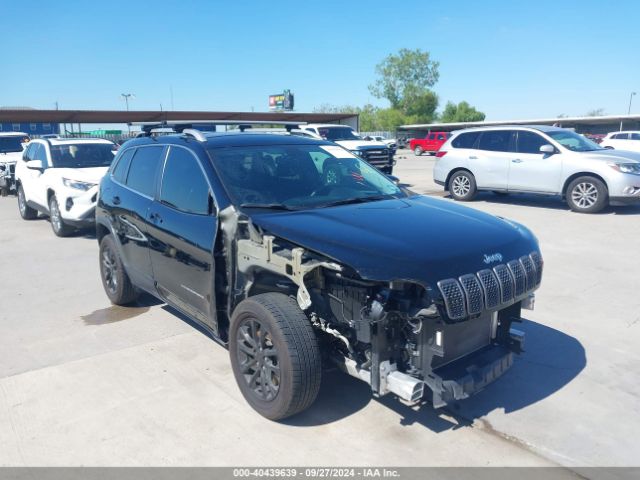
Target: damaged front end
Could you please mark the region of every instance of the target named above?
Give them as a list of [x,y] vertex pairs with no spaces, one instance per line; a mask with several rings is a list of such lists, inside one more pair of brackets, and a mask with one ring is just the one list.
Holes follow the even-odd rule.
[[241,298],[268,291],[277,291],[294,296],[315,327],[328,359],[347,373],[370,384],[373,394],[379,396],[392,393],[409,403],[415,403],[426,397],[437,407],[468,397],[499,377],[511,367],[514,355],[523,350],[524,334],[511,326],[521,320],[521,309],[533,307],[533,292],[541,285],[542,259],[537,250],[513,260],[477,272],[438,281],[431,285],[413,281],[375,281],[362,278],[356,271],[316,253],[264,232],[248,221],[240,224],[243,231],[236,242],[237,277],[233,283],[235,303]]
[[15,174],[16,161],[3,161],[0,158],[0,195],[5,196],[9,193],[16,191]]

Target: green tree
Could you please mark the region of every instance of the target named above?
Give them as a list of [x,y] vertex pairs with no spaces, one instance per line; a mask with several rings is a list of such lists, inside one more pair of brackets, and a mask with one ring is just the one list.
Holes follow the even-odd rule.
[[407,123],[407,116],[400,110],[392,108],[387,109],[378,109],[376,117],[376,124],[379,128],[369,129],[362,127],[360,128],[364,131],[374,131],[378,130],[387,131],[395,131],[397,127]]
[[414,96],[406,100],[406,105],[404,112],[408,118],[407,118],[405,123],[432,123],[436,117],[436,108],[437,110],[439,100],[437,95],[431,91],[426,91],[419,95]]
[[485,118],[485,114],[475,109],[474,107],[470,106],[468,102],[464,101],[457,104],[450,102],[447,103],[440,117],[440,121],[444,123],[470,122],[475,121],[483,121]]
[[438,69],[439,63],[432,60],[429,51],[402,49],[396,54],[388,55],[376,68],[377,79],[369,88],[370,92],[377,98],[385,98],[390,102],[391,108],[402,111],[406,114],[408,109],[416,99],[421,97],[430,92],[430,88],[438,81],[439,75]]

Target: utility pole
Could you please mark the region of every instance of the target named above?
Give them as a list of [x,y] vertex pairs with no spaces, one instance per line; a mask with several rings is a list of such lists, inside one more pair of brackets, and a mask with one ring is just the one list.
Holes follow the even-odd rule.
[[[631,108],[633,96],[636,95],[636,92],[631,92],[630,97],[627,116],[628,115],[630,115]],[[618,130],[622,131],[623,127],[623,120],[621,120],[620,125],[620,129]]]
[[[123,93],[122,92],[121,97],[124,98],[126,105],[126,109],[128,113],[129,110],[129,98],[135,98],[135,95],[131,93]],[[129,122],[127,122],[129,137],[131,132],[131,131]]]

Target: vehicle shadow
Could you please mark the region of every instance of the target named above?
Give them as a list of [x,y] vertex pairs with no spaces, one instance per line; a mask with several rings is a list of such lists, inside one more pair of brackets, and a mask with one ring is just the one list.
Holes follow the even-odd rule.
[[400,425],[419,424],[437,433],[470,425],[477,419],[497,409],[502,409],[508,414],[539,402],[565,386],[583,370],[586,364],[585,350],[578,340],[560,331],[538,323],[525,320],[517,328],[525,331],[528,350],[516,358],[513,367],[501,378],[471,398],[455,403],[444,409],[434,409],[430,402],[426,401],[416,407],[407,406],[391,394],[374,400],[367,384],[336,370],[325,372],[317,401],[307,410],[283,422],[293,426],[316,426],[338,421],[364,408],[373,400],[398,413]]
[[[544,208],[552,210],[561,210],[570,211],[568,205],[564,202],[560,196],[551,196],[520,193],[502,194],[495,194],[491,192],[479,192],[475,200],[495,204],[515,205],[525,207]],[[640,206],[633,205],[631,206],[615,206],[617,207],[608,206],[598,214],[604,214],[627,215],[640,214]],[[452,198],[448,193],[446,198]]]

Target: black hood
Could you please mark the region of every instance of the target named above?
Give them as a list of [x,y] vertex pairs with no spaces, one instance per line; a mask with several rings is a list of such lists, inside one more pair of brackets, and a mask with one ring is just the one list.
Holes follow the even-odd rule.
[[433,287],[437,281],[479,271],[511,260],[538,250],[537,239],[527,228],[515,223],[447,201],[421,196],[292,212],[262,212],[251,215],[252,221],[270,234],[326,256],[355,270],[363,279],[383,281],[409,280]]

